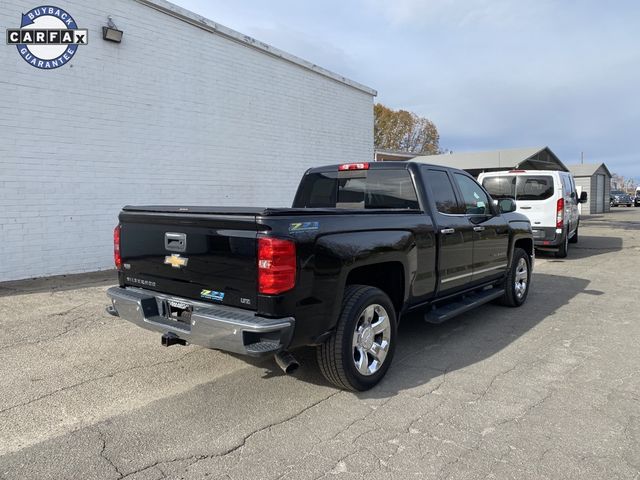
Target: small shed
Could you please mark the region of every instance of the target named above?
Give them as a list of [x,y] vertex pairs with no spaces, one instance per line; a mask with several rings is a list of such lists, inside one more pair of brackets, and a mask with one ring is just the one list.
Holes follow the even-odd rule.
[[485,172],[509,170],[513,169],[536,170],[547,170],[570,171],[548,147],[531,147],[529,148],[506,149],[492,151],[470,152],[453,153],[416,157],[412,161],[452,167],[464,170],[476,177]]
[[584,191],[588,193],[589,197],[589,201],[581,206],[581,214],[586,215],[604,213],[610,211],[610,204],[609,200],[610,192],[611,173],[604,163],[598,164],[584,164],[568,165],[569,169],[574,177],[578,192]]

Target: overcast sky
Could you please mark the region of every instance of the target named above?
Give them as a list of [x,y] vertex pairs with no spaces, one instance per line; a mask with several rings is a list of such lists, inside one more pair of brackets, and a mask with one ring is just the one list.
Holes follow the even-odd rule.
[[616,173],[640,178],[640,156],[638,145],[640,134],[640,1],[562,0],[350,0],[314,2],[295,0],[234,0],[172,0],[183,7],[378,90],[378,100],[390,107],[408,109],[433,120],[441,133],[441,146],[456,152],[503,148],[548,145],[566,164],[579,163],[583,151],[586,163],[604,162]]

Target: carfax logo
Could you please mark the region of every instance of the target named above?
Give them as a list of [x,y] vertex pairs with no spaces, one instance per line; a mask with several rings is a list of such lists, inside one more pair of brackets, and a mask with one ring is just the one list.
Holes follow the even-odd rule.
[[19,53],[26,62],[37,68],[44,69],[55,69],[68,63],[76,53],[79,45],[88,45],[88,29],[79,29],[73,17],[63,9],[52,6],[39,6],[23,14],[20,29],[7,29],[7,45],[16,45]]

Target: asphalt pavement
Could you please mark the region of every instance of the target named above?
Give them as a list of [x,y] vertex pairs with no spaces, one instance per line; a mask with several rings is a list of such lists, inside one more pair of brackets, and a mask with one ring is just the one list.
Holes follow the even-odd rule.
[[159,336],[104,313],[106,289],[116,281],[112,272],[0,284],[0,478],[5,479],[275,479],[389,479],[640,479],[640,208],[620,208],[582,221],[579,244],[571,246],[568,259],[561,260],[545,254],[538,257],[529,300],[520,310],[488,305],[437,327],[423,323],[418,315],[405,319],[401,326],[395,360],[384,381],[372,391],[356,394],[334,389],[321,378],[312,349],[296,351],[303,367],[293,376],[285,376],[271,360],[252,361],[195,346],[162,348]]

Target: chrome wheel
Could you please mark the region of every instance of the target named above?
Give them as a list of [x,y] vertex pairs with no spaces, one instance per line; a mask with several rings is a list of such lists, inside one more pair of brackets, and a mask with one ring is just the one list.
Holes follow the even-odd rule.
[[366,376],[373,375],[380,369],[386,358],[390,345],[391,327],[388,314],[384,307],[378,304],[372,304],[365,308],[358,319],[354,332],[352,341],[353,351],[353,360],[356,368],[359,373]]
[[516,267],[515,276],[515,294],[518,299],[522,299],[525,295],[527,290],[528,284],[528,266],[525,258],[520,258]]

